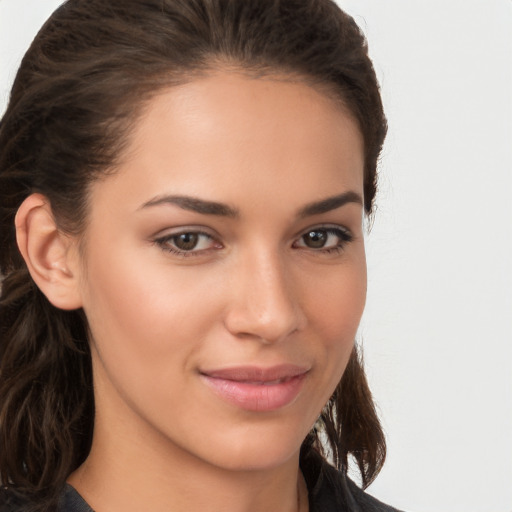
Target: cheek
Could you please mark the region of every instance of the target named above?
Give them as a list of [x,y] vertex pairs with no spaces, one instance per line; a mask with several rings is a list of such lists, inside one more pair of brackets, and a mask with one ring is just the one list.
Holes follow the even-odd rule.
[[316,321],[314,328],[318,329],[323,339],[328,340],[332,343],[338,344],[349,338],[352,342],[356,333],[364,308],[366,300],[367,280],[365,259],[363,252],[361,257],[353,259],[350,264],[325,275],[322,279],[318,279],[317,286],[310,287],[308,294],[308,301],[312,312],[310,316]]
[[[192,306],[198,299],[204,297],[204,293],[200,295],[189,273],[167,262],[158,248],[146,245],[147,242],[134,242],[128,234],[113,240],[102,240],[100,234],[93,244],[85,262],[87,269],[84,286],[85,307],[90,309],[90,316],[101,318],[106,323],[103,327],[132,330],[154,330],[169,324],[175,316],[179,317],[185,309]],[[201,280],[195,280],[196,285]]]
[[363,252],[359,257],[353,260],[352,264],[332,272],[330,276],[322,280],[322,286],[315,287],[316,292],[309,291],[310,329],[316,339],[325,372],[323,378],[327,392],[326,399],[331,395],[342,376],[352,350],[365,304],[367,284],[366,266]]
[[84,306],[91,333],[96,390],[99,395],[107,397],[109,407],[119,403],[111,398],[118,395],[133,409],[144,415],[142,411],[161,411],[163,406],[175,402],[175,397],[185,394],[190,386],[189,377],[206,332],[211,326],[208,320],[214,318],[214,300],[209,296],[206,287],[201,293],[188,279],[180,278],[180,273],[163,272],[134,259],[123,261],[119,258],[115,264],[104,261],[97,265],[90,263],[87,290],[88,301]]
[[[176,357],[182,351],[192,352],[198,340],[197,329],[205,329],[205,320],[214,316],[215,300],[208,292],[211,287],[202,287],[198,291],[197,281],[188,279],[178,272],[171,273],[168,268],[159,268],[133,258],[126,259],[110,257],[110,261],[96,259],[91,255],[89,270],[85,292],[84,308],[95,345],[105,363],[114,357],[117,362],[116,366],[124,365],[130,368],[157,365],[161,364],[165,353],[171,353]],[[192,322],[191,312],[202,313],[194,315]]]

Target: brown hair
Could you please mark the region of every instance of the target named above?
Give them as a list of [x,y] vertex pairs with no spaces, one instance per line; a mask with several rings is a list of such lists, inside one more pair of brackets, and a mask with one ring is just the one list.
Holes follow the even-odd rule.
[[[376,190],[376,166],[386,132],[386,123],[374,70],[368,57],[366,40],[353,20],[329,0],[70,0],[62,5],[44,25],[24,57],[13,86],[9,104],[0,126],[0,268],[3,278],[0,308],[0,480],[4,484],[40,502],[39,511],[55,500],[68,475],[84,461],[90,448],[94,416],[91,362],[87,339],[87,324],[83,311],[62,311],[52,306],[32,281],[15,242],[14,216],[22,201],[34,191],[47,196],[60,229],[80,234],[87,216],[87,185],[103,173],[115,171],[116,162],[146,101],[161,88],[192,80],[195,74],[207,72],[223,61],[247,71],[288,73],[330,87],[357,120],[363,136],[365,152],[364,207],[370,215]],[[335,465],[346,472],[349,454],[353,456],[361,472],[364,487],[378,474],[385,457],[385,442],[356,348],[341,381],[318,421],[323,424]],[[315,429],[303,443],[303,456],[322,447]]]

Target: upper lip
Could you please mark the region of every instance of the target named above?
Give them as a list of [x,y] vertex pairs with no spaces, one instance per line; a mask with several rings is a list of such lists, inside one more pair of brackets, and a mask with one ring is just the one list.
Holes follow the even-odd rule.
[[309,371],[308,367],[291,364],[283,364],[270,367],[246,366],[231,367],[208,370],[201,370],[201,374],[211,378],[229,380],[239,382],[266,382],[287,380],[297,376],[303,375]]

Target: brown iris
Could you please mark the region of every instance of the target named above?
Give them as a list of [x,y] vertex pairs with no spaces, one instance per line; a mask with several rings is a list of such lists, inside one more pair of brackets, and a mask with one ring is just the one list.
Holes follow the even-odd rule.
[[312,230],[307,233],[302,237],[306,246],[312,248],[320,248],[324,247],[327,241],[328,237],[328,233],[324,230]]
[[181,250],[185,251],[189,251],[195,248],[197,244],[200,236],[196,233],[183,233],[173,237],[173,241],[176,247]]

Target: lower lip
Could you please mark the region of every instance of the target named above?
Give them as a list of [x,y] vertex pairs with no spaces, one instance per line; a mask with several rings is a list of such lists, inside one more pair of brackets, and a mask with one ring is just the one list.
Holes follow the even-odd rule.
[[211,377],[207,375],[202,375],[203,380],[219,395],[228,402],[244,410],[257,412],[272,411],[279,409],[293,402],[298,395],[302,387],[306,374],[301,374],[285,381],[272,384],[257,384]]

